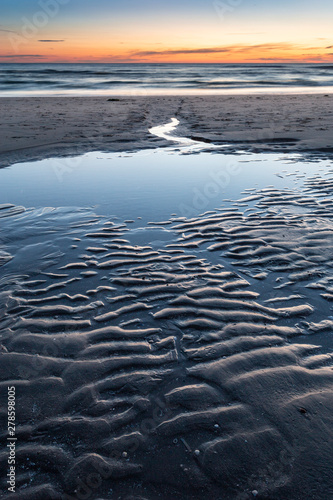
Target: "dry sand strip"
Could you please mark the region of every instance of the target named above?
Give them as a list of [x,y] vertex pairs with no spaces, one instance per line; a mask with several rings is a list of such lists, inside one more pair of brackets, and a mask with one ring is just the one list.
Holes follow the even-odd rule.
[[149,134],[149,128],[169,121],[171,117],[177,117],[181,124],[178,130],[180,135],[218,144],[229,144],[229,152],[237,149],[283,151],[332,151],[333,94],[301,95],[270,95],[178,96],[102,97],[24,97],[0,98],[0,167],[11,163],[64,155],[76,155],[91,151],[119,151],[164,146],[170,143]]

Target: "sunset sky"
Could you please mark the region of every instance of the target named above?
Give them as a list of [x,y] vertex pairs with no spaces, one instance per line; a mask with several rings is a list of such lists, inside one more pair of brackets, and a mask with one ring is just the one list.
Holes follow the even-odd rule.
[[202,63],[217,62],[333,62],[333,0],[219,0],[170,0],[163,2],[152,0],[15,0],[1,0],[0,33],[0,62],[198,62]]

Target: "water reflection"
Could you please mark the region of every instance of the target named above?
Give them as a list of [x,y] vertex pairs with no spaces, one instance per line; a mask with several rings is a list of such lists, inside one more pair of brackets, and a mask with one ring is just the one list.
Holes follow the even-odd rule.
[[76,158],[48,159],[42,161],[19,164],[0,170],[0,203],[11,203],[28,207],[93,207],[97,213],[133,219],[142,218],[144,223],[150,220],[165,220],[173,214],[189,217],[197,215],[206,210],[211,210],[222,205],[232,205],[232,200],[239,199],[242,193],[249,195],[251,188],[263,188],[272,184],[277,189],[287,187],[294,189],[302,185],[305,177],[327,168],[327,162],[309,163],[297,157],[297,163],[290,164],[290,156],[278,154],[213,154],[206,152],[195,155],[186,155],[176,154],[174,150],[167,148],[163,150],[149,150],[131,154],[89,153]]

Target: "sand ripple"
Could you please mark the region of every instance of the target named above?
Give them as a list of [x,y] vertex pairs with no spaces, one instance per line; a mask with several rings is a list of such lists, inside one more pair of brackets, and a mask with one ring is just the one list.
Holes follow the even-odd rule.
[[[333,356],[315,345],[317,334],[333,331],[330,303],[333,295],[331,252],[333,240],[332,178],[326,176],[307,179],[303,190],[259,189],[237,201],[246,206],[207,213],[192,219],[171,220],[160,223],[153,244],[143,240],[152,229],[133,230],[125,223],[114,223],[85,210],[28,210],[10,205],[0,206],[3,233],[0,260],[3,276],[0,282],[2,340],[0,370],[3,389],[12,384],[17,387],[17,480],[18,492],[12,499],[115,498],[140,499],[201,498],[251,499],[256,489],[262,499],[331,498],[333,488],[330,471],[333,465],[331,449]],[[7,453],[0,452],[0,463],[5,469]]]

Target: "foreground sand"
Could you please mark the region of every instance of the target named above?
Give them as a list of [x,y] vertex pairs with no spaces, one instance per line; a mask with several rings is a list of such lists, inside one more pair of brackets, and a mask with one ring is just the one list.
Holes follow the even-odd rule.
[[182,123],[178,133],[190,137],[197,137],[220,144],[230,144],[230,148],[306,151],[322,150],[326,151],[332,148],[333,95],[305,95],[231,96],[192,97],[121,97],[117,100],[106,97],[0,98],[0,165],[4,166],[10,163],[59,155],[78,154],[93,150],[114,151],[139,149],[165,145],[164,141],[150,136],[148,128],[167,122],[175,115]]
[[[9,496],[14,500],[122,499],[131,500],[252,500],[313,500],[333,498],[332,468],[333,374],[331,303],[333,299],[331,250],[333,241],[332,169],[327,165],[295,189],[249,188],[232,207],[214,210],[190,219],[184,217],[145,223],[96,215],[91,208],[29,208],[0,205],[0,271],[1,326],[0,405],[6,409],[7,387],[17,387],[17,491]],[[1,471],[6,469],[8,453],[5,449],[0,452]],[[6,429],[6,412],[1,415],[1,429]],[[290,171],[298,172],[299,164],[290,164]],[[0,488],[6,487],[4,474],[0,481]]]
[[[281,172],[284,187],[258,188],[256,176],[240,198],[218,208],[192,217],[172,216],[166,220],[141,221],[138,211],[133,210],[133,220],[97,213],[90,207],[34,208],[0,204],[0,407],[7,410],[7,387],[15,386],[17,395],[16,418],[16,493],[8,493],[5,473],[0,477],[0,490],[12,500],[107,500],[184,500],[316,500],[333,498],[333,390],[332,319],[333,171],[328,160],[322,161],[313,175],[307,177],[290,156],[288,166]],[[11,134],[13,149],[20,144],[23,150],[1,155],[7,162],[96,149],[123,149],[164,145],[163,140],[148,135],[147,128],[177,115],[182,124],[180,134],[219,142],[241,140],[242,147],[318,151],[329,146],[331,98],[316,96],[303,98],[265,98],[232,98],[189,99],[138,99],[129,104],[102,99],[8,100],[1,105],[7,107],[8,125],[3,134]],[[7,438],[7,411],[0,414],[3,441]],[[8,453],[4,446],[0,454],[1,471],[7,470]],[[266,122],[268,139],[252,131]],[[286,118],[280,99],[294,112]],[[252,124],[251,139],[243,113]],[[32,111],[42,115],[32,120]],[[26,117],[21,110],[29,105]]]

